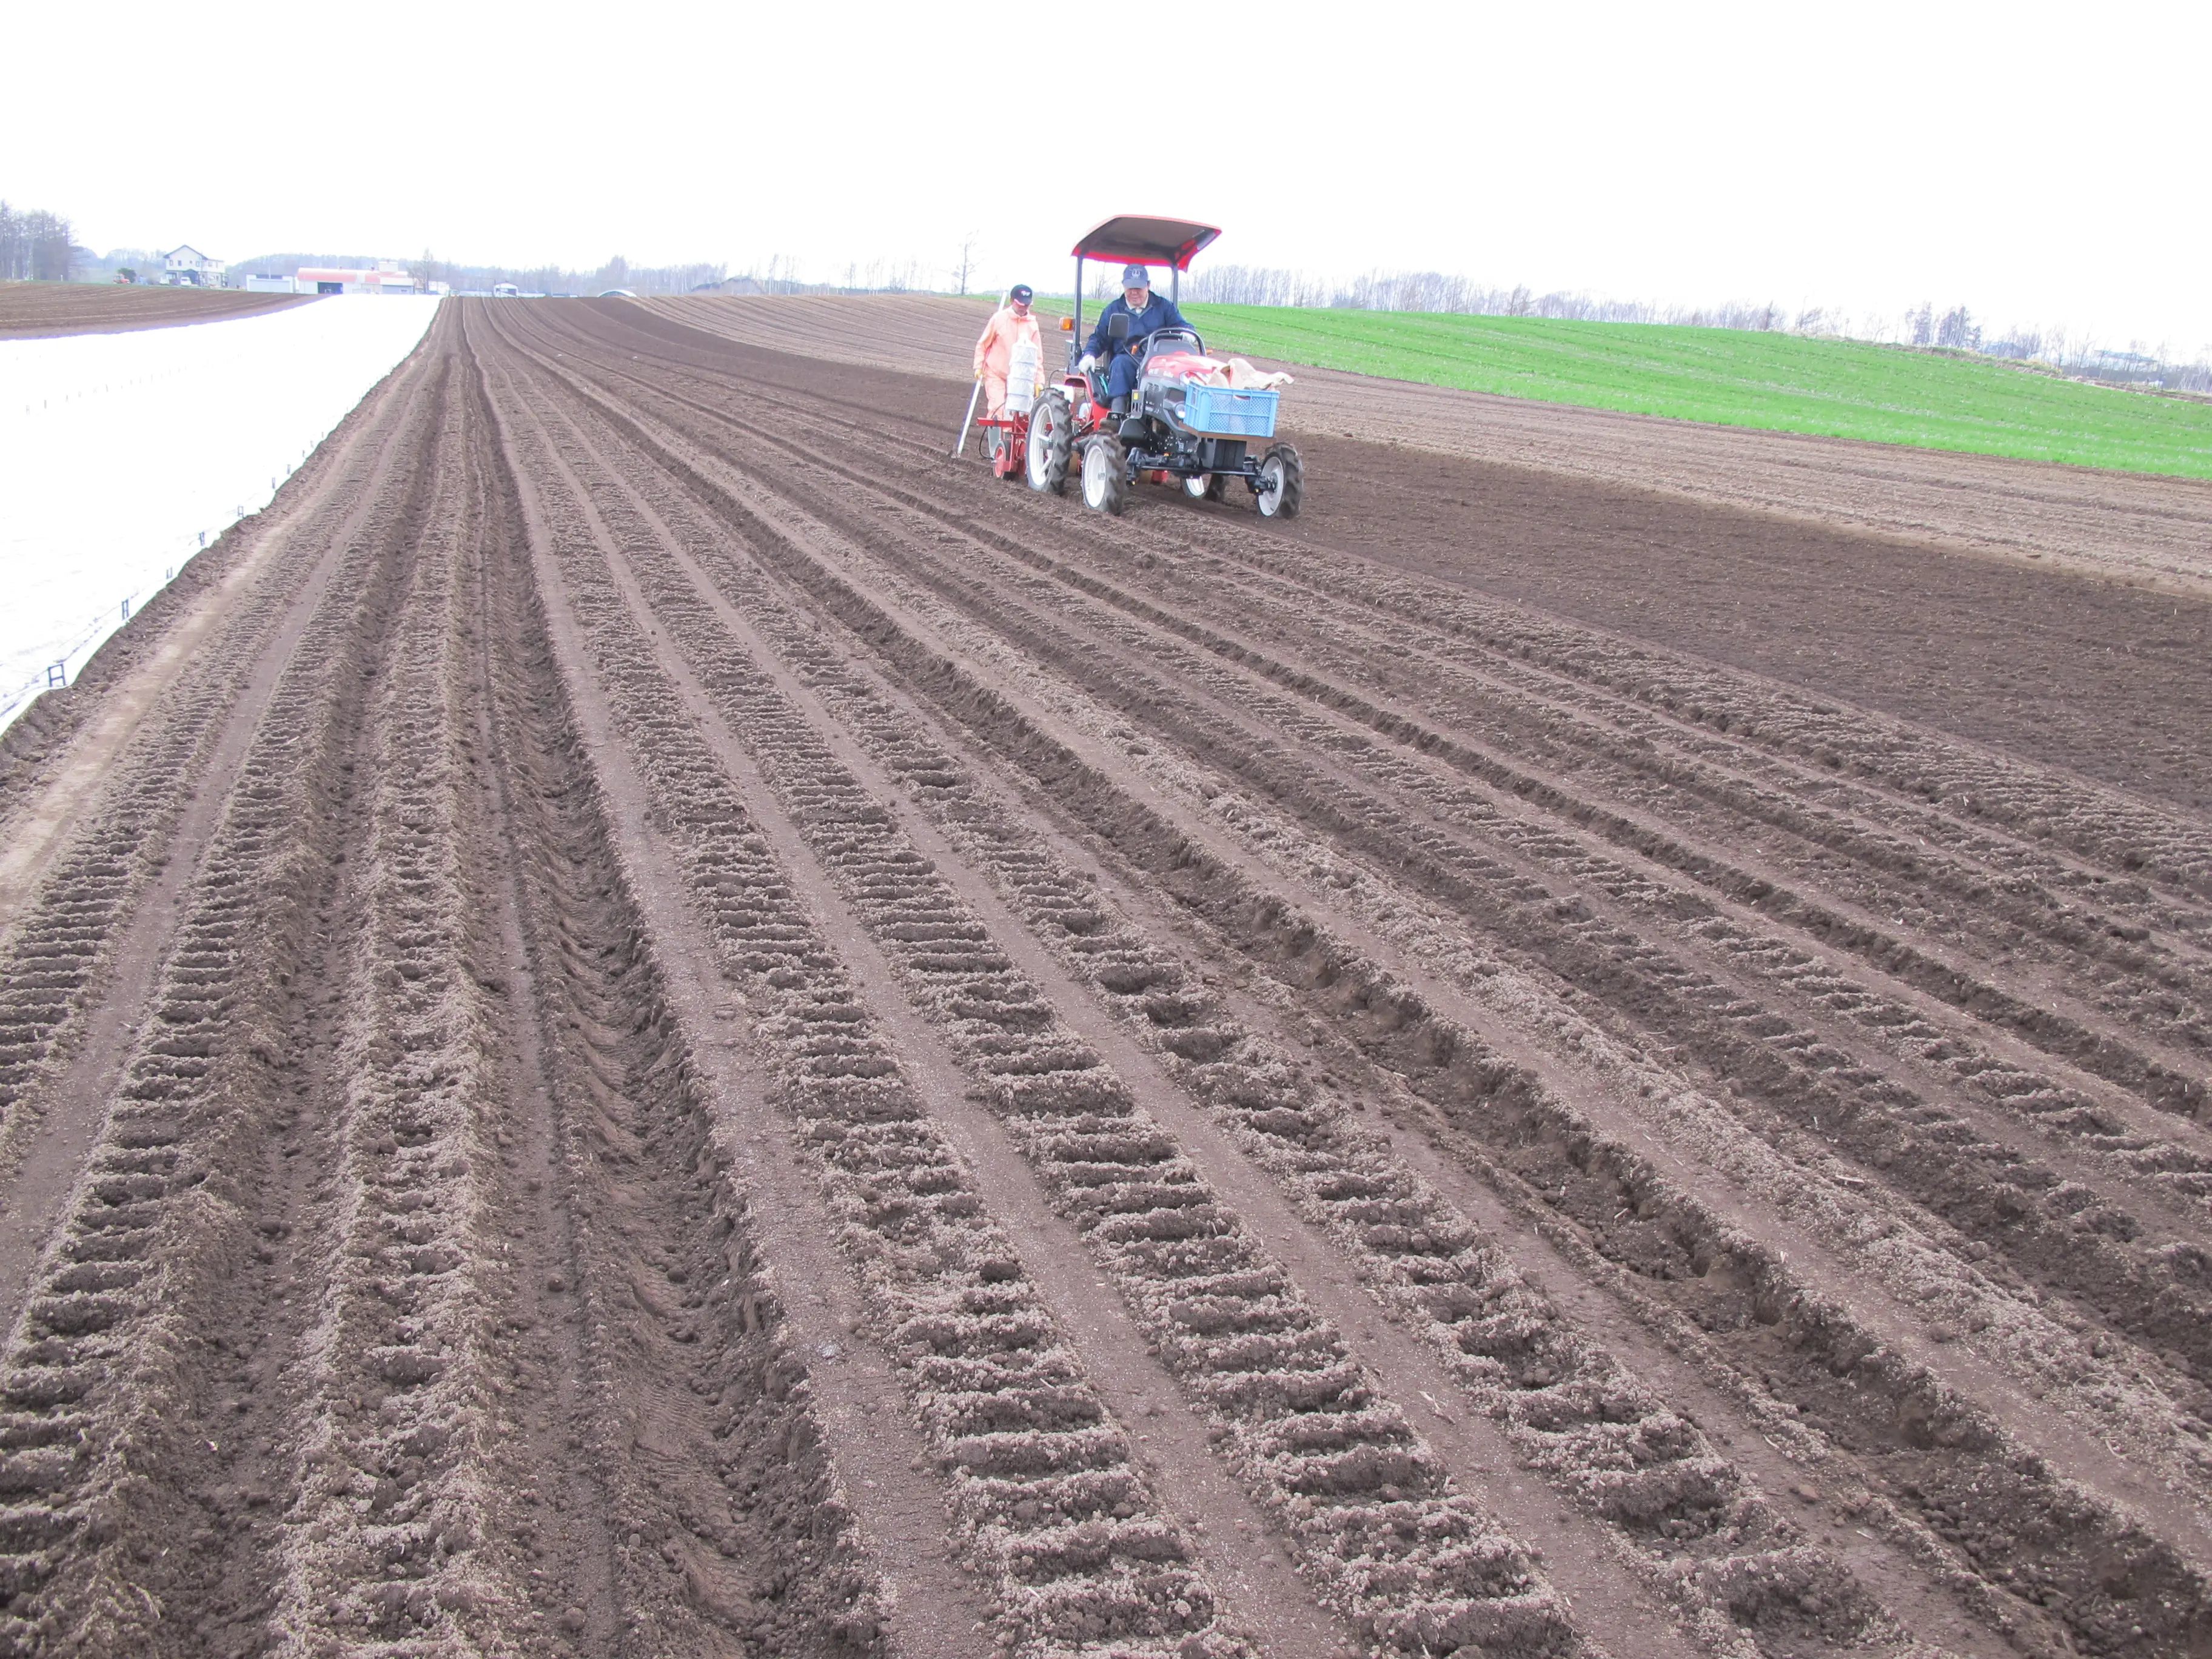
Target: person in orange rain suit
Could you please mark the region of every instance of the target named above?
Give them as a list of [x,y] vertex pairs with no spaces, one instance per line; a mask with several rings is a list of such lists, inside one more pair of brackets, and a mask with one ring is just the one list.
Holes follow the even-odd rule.
[[1007,304],[994,313],[975,346],[974,373],[984,382],[989,416],[996,418],[1002,415],[1006,399],[1008,371],[1016,345],[1025,343],[1039,346],[1039,362],[1042,362],[1039,322],[1030,309],[1034,292],[1027,283],[1017,283],[1010,291]]

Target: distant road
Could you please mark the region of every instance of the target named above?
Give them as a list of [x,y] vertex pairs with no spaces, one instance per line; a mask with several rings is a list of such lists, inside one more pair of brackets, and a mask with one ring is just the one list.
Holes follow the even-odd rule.
[[210,321],[293,306],[313,296],[115,283],[0,283],[0,338],[21,338],[130,331]]

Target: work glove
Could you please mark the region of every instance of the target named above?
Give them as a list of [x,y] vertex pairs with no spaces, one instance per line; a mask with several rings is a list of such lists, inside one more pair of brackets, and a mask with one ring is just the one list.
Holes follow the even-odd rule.
[[1097,361],[1095,356],[1086,352],[1079,362],[1078,369],[1079,373],[1089,374],[1097,368]]

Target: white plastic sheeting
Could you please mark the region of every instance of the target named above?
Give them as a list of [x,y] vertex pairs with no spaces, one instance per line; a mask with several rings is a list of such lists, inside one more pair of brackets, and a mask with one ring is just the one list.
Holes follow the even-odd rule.
[[430,298],[338,297],[235,319],[130,331],[0,343],[0,730],[49,684],[64,683],[122,622],[238,518],[265,507],[284,479],[424,335],[438,302]]

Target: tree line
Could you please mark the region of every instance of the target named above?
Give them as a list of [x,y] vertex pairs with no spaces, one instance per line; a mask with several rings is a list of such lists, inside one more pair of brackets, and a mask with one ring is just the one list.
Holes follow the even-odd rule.
[[42,210],[18,210],[0,199],[0,281],[68,281],[82,252],[74,243],[72,223],[68,217]]

